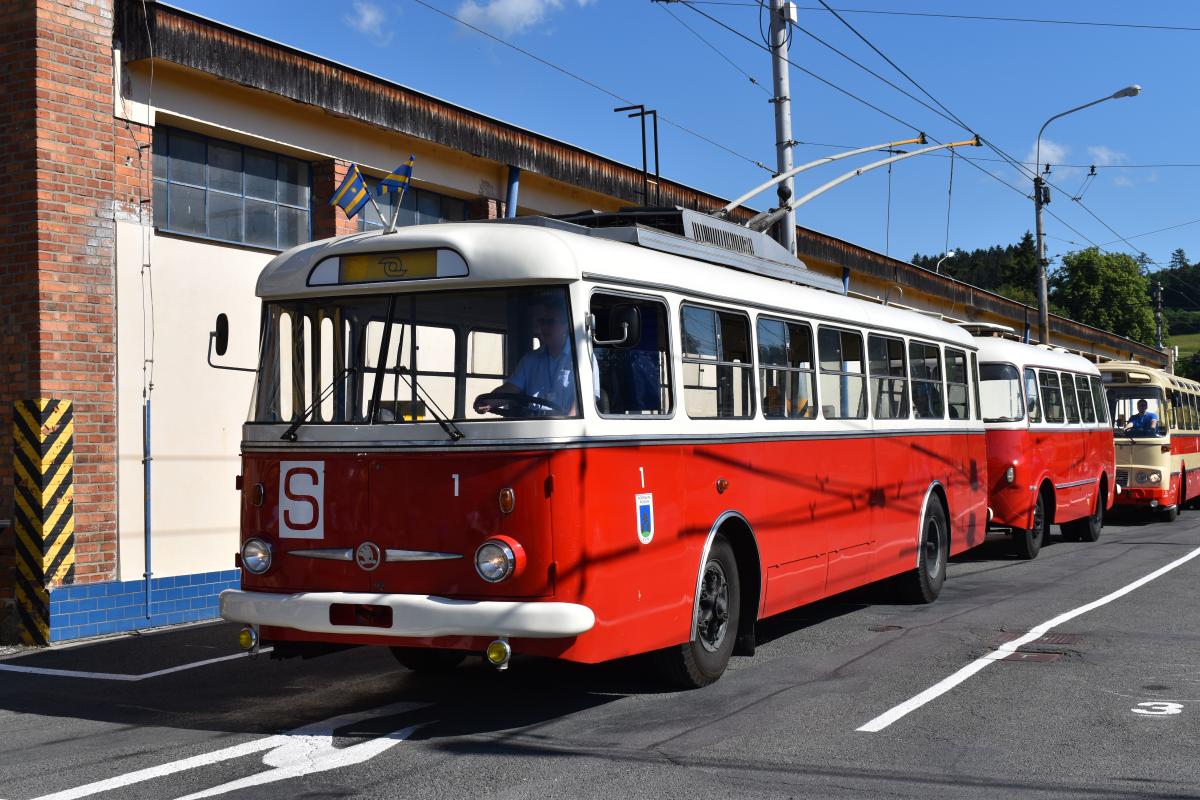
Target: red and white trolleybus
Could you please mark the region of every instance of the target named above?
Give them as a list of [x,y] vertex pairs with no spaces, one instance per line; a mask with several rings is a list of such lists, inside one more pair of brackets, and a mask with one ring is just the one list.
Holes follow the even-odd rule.
[[1048,539],[1052,523],[1059,524],[1065,538],[1095,542],[1100,536],[1105,510],[1111,507],[1115,491],[1113,435],[1098,368],[1088,360],[1060,349],[1033,345],[994,336],[981,336],[976,339],[979,349],[982,407],[987,436],[989,504],[993,514],[991,527],[1010,530],[1015,553],[1024,558],[1034,558]]
[[411,668],[446,668],[474,650],[500,667],[512,651],[588,663],[653,651],[664,672],[686,687],[719,678],[733,652],[752,654],[756,620],[874,581],[892,577],[913,600],[931,602],[941,590],[949,556],[982,542],[986,528],[985,450],[972,338],[962,329],[919,314],[848,298],[840,282],[814,274],[768,238],[698,213],[672,211],[432,225],[314,242],[281,254],[264,269],[257,290],[263,301],[261,356],[250,418],[243,427],[241,588],[222,595],[223,617],[244,623],[244,645],[273,644],[278,656],[332,644],[387,644]]

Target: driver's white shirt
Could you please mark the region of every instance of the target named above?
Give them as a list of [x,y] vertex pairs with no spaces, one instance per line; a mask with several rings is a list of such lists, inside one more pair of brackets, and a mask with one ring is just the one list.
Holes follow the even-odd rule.
[[554,404],[561,410],[557,413],[568,413],[575,404],[576,396],[575,366],[572,357],[571,349],[567,346],[558,357],[551,356],[545,347],[527,353],[522,357],[508,382],[515,386],[523,393],[531,396],[545,399]]

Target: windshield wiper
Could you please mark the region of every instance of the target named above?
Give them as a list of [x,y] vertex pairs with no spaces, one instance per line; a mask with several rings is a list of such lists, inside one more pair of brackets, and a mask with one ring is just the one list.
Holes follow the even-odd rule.
[[464,438],[464,434],[441,410],[424,389],[420,386],[415,374],[408,368],[398,364],[396,368],[396,374],[405,379],[406,383],[421,397],[433,417],[447,435],[452,442]]
[[301,426],[308,418],[312,412],[329,394],[341,379],[354,372],[354,368],[348,367],[342,370],[322,391],[318,397],[293,421],[287,430],[279,439],[286,441],[297,441],[296,433]]

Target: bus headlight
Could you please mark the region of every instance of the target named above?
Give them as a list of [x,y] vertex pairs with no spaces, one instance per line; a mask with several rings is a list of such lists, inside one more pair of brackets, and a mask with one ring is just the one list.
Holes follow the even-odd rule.
[[487,540],[477,548],[475,555],[475,564],[477,572],[488,583],[498,583],[519,573],[522,569],[525,561],[523,548],[516,540],[506,536],[498,536]]
[[270,569],[272,561],[272,549],[270,543],[260,538],[250,538],[243,544],[241,552],[242,567],[251,573],[257,575],[263,574]]
[[1140,484],[1150,484],[1152,485],[1160,483],[1162,478],[1160,470],[1143,470],[1137,472],[1134,477],[1136,482]]

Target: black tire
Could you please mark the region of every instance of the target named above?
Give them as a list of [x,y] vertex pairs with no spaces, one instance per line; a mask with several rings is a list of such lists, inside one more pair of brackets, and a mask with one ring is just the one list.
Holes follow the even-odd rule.
[[1011,534],[1014,553],[1021,559],[1031,560],[1036,557],[1049,537],[1050,529],[1045,510],[1046,505],[1044,493],[1039,492],[1035,505],[1031,529],[1013,529]]
[[918,549],[918,566],[913,570],[896,577],[896,590],[903,600],[913,603],[931,603],[937,598],[944,584],[949,553],[949,526],[945,512],[938,498],[930,495],[922,519]]
[[1096,542],[1100,537],[1103,524],[1106,499],[1106,493],[1102,489],[1097,495],[1096,508],[1089,516],[1060,525],[1065,536],[1075,541]]
[[1159,516],[1160,521],[1168,523],[1174,522],[1177,518],[1179,513],[1179,505],[1175,505],[1165,509],[1160,509],[1158,516]]
[[727,539],[719,533],[714,539],[702,570],[700,598],[696,604],[696,635],[692,641],[660,651],[655,654],[656,665],[663,678],[675,685],[689,689],[703,687],[716,681],[726,669],[737,639],[740,614],[740,579],[735,555]]
[[389,648],[397,660],[406,668],[414,672],[423,673],[438,673],[450,671],[457,667],[468,656],[466,652],[457,650],[430,648],[406,647],[396,646]]

